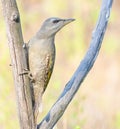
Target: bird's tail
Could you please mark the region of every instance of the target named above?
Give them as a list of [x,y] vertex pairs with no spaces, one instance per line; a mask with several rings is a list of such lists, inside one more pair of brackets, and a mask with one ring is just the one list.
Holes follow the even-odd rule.
[[42,112],[42,98],[39,99],[40,103],[35,103],[34,108],[33,106],[34,113],[34,117],[35,123],[37,123],[37,119],[40,112]]
[[[37,120],[39,112],[42,112],[42,95],[43,94],[42,90],[43,92],[42,87],[40,90],[40,85],[38,85],[36,84],[35,86],[35,83],[32,87],[32,102],[33,106],[34,118],[36,124],[37,122]],[[39,86],[39,87],[38,88],[38,86]]]

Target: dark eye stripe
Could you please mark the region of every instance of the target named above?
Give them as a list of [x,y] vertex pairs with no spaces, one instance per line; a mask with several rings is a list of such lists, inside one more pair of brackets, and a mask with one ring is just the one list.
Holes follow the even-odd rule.
[[54,20],[53,23],[57,23],[61,20]]

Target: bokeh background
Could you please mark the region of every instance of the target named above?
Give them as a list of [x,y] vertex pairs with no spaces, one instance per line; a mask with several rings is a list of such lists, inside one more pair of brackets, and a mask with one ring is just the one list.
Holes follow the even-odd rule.
[[[65,18],[74,18],[77,20],[64,27],[56,36],[56,60],[53,74],[48,87],[43,97],[43,111],[40,115],[39,121],[41,120],[49,110],[58,97],[62,91],[65,85],[68,81],[78,66],[81,60],[84,56],[89,46],[93,29],[94,29],[99,13],[101,4],[101,0],[60,0],[17,0],[18,5],[21,17],[21,21],[24,40],[26,43],[36,33],[44,20],[49,17],[55,16]],[[63,116],[57,124],[55,129],[120,129],[120,39],[120,14],[119,10],[120,2],[119,0],[114,0],[113,6],[109,23],[103,42],[99,55],[96,61],[94,66],[82,84],[79,90],[69,106]],[[16,97],[11,67],[9,64],[11,64],[8,45],[7,43],[5,23],[3,18],[1,4],[0,5],[0,129],[19,129],[19,123],[17,113]]]

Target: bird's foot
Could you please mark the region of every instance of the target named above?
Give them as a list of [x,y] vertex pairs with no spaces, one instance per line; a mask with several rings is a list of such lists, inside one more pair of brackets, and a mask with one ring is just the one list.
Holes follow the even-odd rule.
[[34,83],[35,81],[35,80],[32,75],[32,73],[29,73],[31,72],[27,69],[24,69],[23,72],[22,72],[18,75],[22,76],[20,75],[26,75],[27,73],[31,83]]
[[28,75],[29,79],[30,77],[30,82],[33,83],[35,83],[35,80],[33,76],[31,75],[33,74],[29,72]]
[[25,49],[27,49],[27,47],[28,47],[26,43],[25,44],[24,42],[22,47]]
[[24,69],[23,72],[19,73],[20,77],[22,75],[29,74],[29,70],[28,69]]

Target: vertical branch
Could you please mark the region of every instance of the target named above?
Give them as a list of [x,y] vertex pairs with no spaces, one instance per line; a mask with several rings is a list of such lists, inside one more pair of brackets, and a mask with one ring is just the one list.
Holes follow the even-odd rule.
[[25,52],[22,47],[23,45],[23,40],[21,28],[19,12],[17,7],[16,0],[1,0],[2,4],[3,11],[7,28],[8,43],[9,45],[11,60],[12,64],[12,68],[14,77],[14,81],[16,90],[17,100],[19,116],[20,124],[21,129],[34,129],[34,122],[32,108],[32,104],[30,91],[29,80],[27,76],[28,75],[20,75],[20,73],[22,73],[24,69],[27,69],[27,61],[25,56]]

